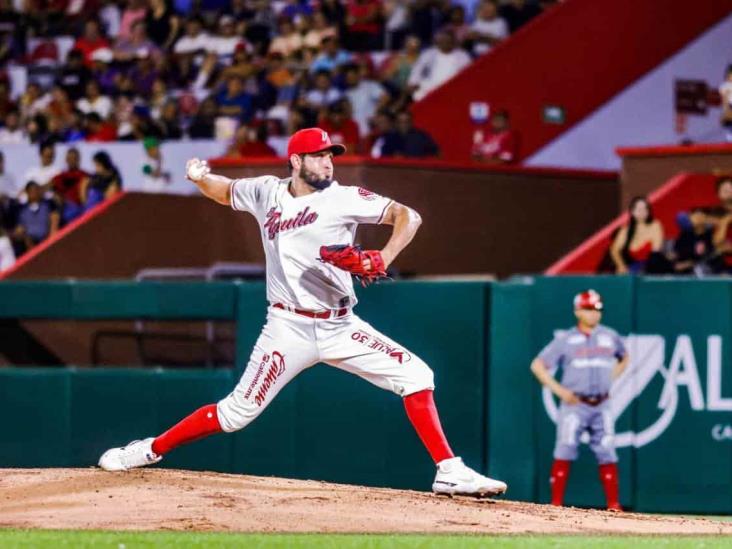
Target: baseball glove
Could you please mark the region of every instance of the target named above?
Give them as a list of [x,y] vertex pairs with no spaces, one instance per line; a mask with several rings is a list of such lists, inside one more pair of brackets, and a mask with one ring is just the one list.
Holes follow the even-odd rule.
[[[320,251],[320,260],[335,266],[350,273],[359,279],[359,280],[364,287],[378,279],[386,277],[385,265],[381,253],[377,250],[362,250],[360,246],[342,245],[332,245],[330,246],[321,246]],[[366,259],[370,260],[370,265],[368,268],[363,265]]]

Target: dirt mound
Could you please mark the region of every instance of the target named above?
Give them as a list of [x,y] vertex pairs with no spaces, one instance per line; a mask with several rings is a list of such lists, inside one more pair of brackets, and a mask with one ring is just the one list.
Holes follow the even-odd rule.
[[397,532],[444,533],[537,533],[732,534],[732,523],[581,510],[501,500],[476,500],[468,498],[445,498],[422,492],[361,487],[320,482],[162,469],[149,469],[123,473],[107,473],[97,469],[0,469],[0,526],[24,528],[231,531],[256,532],[327,532],[374,533]]

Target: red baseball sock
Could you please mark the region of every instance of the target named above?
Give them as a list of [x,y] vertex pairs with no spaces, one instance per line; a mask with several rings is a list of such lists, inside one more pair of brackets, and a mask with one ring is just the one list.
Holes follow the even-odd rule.
[[551,504],[557,506],[562,506],[564,498],[565,490],[571,466],[571,461],[555,459],[553,463],[550,476],[551,496]]
[[433,396],[433,390],[424,390],[404,397],[404,405],[409,419],[435,463],[454,457],[442,429]]
[[618,472],[617,465],[616,463],[599,464],[599,471],[600,479],[606,495],[607,509],[620,510],[621,508],[619,501]]
[[159,455],[163,455],[175,448],[179,446],[218,432],[222,431],[217,415],[217,408],[216,404],[210,404],[197,410],[159,436],[153,441],[152,448],[153,452]]

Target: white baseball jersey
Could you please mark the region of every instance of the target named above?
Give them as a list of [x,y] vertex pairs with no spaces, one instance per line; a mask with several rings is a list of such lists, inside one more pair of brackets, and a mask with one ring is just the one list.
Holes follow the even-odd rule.
[[312,311],[322,311],[354,306],[357,302],[350,273],[319,261],[319,248],[324,245],[352,245],[359,222],[377,224],[382,221],[391,200],[356,186],[341,186],[335,180],[328,188],[300,197],[293,197],[288,190],[292,178],[281,179],[275,176],[267,175],[259,177],[234,180],[231,185],[231,205],[234,210],[248,212],[254,215],[259,224],[266,258],[267,286],[267,298],[270,303],[279,303]]

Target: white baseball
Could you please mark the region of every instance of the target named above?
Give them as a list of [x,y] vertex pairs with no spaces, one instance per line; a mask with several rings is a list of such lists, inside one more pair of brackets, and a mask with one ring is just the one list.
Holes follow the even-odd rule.
[[189,179],[193,181],[199,181],[203,178],[210,173],[210,168],[207,162],[203,160],[197,158],[189,159],[186,165],[186,174]]

